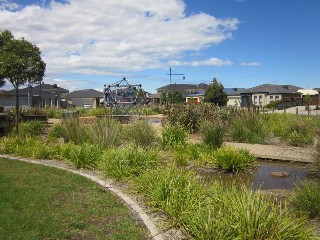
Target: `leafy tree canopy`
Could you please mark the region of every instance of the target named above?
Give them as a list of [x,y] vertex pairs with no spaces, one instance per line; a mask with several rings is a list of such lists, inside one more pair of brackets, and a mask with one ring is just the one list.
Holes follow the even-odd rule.
[[9,30],[3,30],[0,34],[0,83],[4,84],[3,81],[8,80],[14,87],[16,91],[16,128],[18,134],[19,108],[19,99],[18,90],[19,86],[23,85],[27,83],[39,83],[43,79],[45,71],[46,65],[41,57],[41,53],[38,47],[29,42],[24,39],[15,39]]
[[216,78],[214,78],[211,85],[206,89],[204,97],[204,101],[206,102],[210,102],[220,106],[224,106],[227,104],[228,98],[227,100],[227,95],[224,91],[224,88],[222,84],[218,82]]

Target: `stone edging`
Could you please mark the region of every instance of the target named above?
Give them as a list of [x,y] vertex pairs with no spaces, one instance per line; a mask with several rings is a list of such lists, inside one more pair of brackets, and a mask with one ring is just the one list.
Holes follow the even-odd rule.
[[1,155],[0,153],[0,157],[31,163],[36,164],[53,167],[67,171],[85,177],[90,180],[95,182],[100,185],[106,190],[108,190],[112,192],[119,197],[137,214],[144,224],[149,231],[152,239],[157,240],[162,240],[164,239],[159,231],[155,225],[146,213],[138,204],[125,194],[124,193],[105,181],[97,177],[90,174],[85,173],[78,170],[70,169],[63,166],[58,166],[44,162],[41,162],[41,160],[32,160],[24,158],[14,157],[6,155]]

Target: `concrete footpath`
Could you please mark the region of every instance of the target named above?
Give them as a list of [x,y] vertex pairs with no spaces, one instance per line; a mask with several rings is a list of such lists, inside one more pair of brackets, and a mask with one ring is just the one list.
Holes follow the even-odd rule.
[[307,148],[287,146],[266,145],[258,144],[237,143],[233,142],[226,142],[224,143],[228,146],[232,146],[236,148],[249,150],[252,154],[259,158],[264,159],[279,160],[286,161],[290,161],[310,163],[314,162],[313,151]]

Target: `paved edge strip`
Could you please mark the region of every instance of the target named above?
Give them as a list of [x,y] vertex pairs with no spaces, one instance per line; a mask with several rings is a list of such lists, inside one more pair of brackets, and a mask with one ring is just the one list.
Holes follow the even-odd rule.
[[9,155],[1,155],[0,153],[0,157],[5,158],[7,158],[13,160],[17,160],[30,163],[53,167],[73,173],[87,178],[103,187],[106,190],[108,190],[112,192],[119,197],[137,214],[151,234],[152,239],[157,240],[164,240],[164,239],[159,231],[155,225],[146,213],[138,204],[125,194],[111,185],[105,181],[95,176],[86,173],[80,172],[82,171],[66,168],[67,167],[58,166],[51,164],[45,163],[40,160],[32,160],[24,158],[8,156]]

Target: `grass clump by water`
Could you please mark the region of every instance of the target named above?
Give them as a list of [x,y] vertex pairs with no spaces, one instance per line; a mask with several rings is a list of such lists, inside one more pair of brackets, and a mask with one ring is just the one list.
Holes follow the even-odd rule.
[[258,193],[243,187],[239,188],[234,185],[230,187],[225,186],[219,182],[215,182],[210,185],[202,183],[192,172],[172,167],[163,168],[145,172],[138,180],[138,191],[144,193],[154,207],[163,210],[169,214],[175,224],[182,225],[194,239],[248,239],[252,240],[259,239],[317,239],[313,229],[307,226],[304,219],[296,217],[293,219],[291,213],[286,206],[278,207],[271,201],[263,197]]
[[126,207],[121,203],[109,192],[92,182],[80,176],[61,170],[38,165],[0,158],[0,207],[1,211],[0,218],[0,239],[12,240],[21,239],[133,239],[138,240],[147,238],[148,233],[136,222],[132,218]]
[[306,214],[308,217],[313,218],[320,217],[320,182],[318,181],[303,181],[300,185],[295,186],[295,192],[292,198],[291,202],[294,207],[296,210]]
[[111,176],[117,179],[123,179],[129,177],[136,177],[142,174],[143,172],[152,168],[157,164],[158,160],[157,152],[152,149],[148,150],[143,148],[132,145],[124,147],[114,149],[114,148],[106,150],[103,155],[99,164],[99,168],[103,171],[106,176]]
[[249,168],[253,166],[253,164],[256,160],[256,156],[255,158],[248,150],[244,149],[237,149],[230,147],[223,147],[218,149],[213,153],[212,158],[212,163],[219,168],[225,170],[225,171],[236,172],[244,170]]
[[244,113],[240,116],[234,119],[231,125],[231,136],[234,141],[252,143],[264,143],[265,135],[266,137],[266,131],[263,117],[259,115],[252,115],[249,113]]
[[203,142],[209,146],[216,149],[217,148],[221,147],[223,143],[223,139],[225,131],[225,129],[223,125],[219,123],[208,123],[203,125],[202,130],[201,128],[202,134]]

